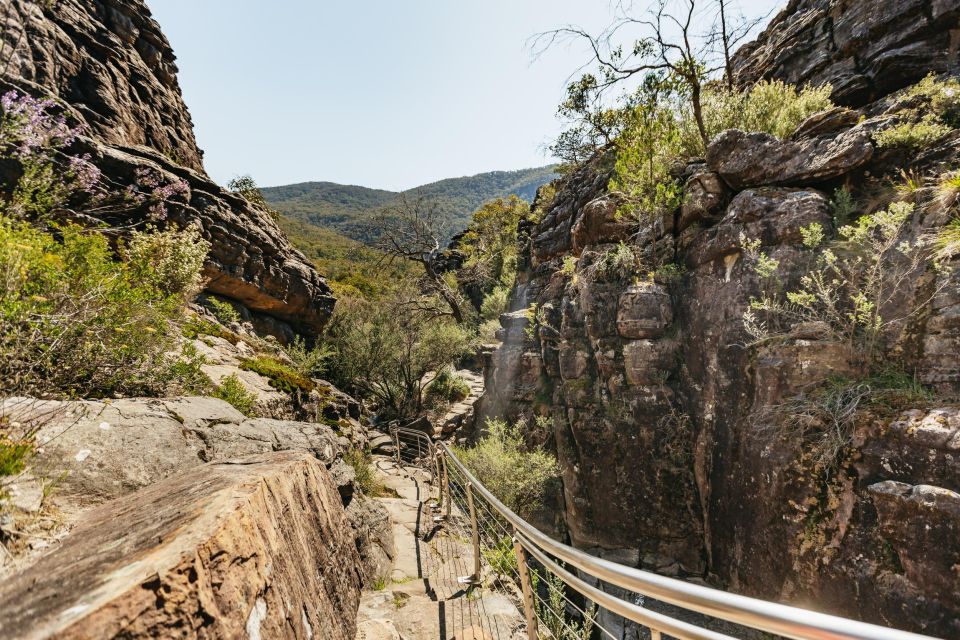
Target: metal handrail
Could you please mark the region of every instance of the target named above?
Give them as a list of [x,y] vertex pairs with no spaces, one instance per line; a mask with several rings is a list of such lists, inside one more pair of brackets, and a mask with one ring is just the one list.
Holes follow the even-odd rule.
[[437,450],[434,441],[428,434],[417,430],[399,427],[395,427],[390,430],[390,434],[394,439],[396,450],[397,462],[400,463],[402,458],[402,448],[401,436],[408,440],[413,440],[416,444],[418,454],[422,451],[426,452],[424,456],[419,456],[410,462],[419,462],[430,475],[430,483],[434,484],[437,478],[437,471],[435,467],[437,462]]
[[727,637],[657,614],[656,622],[649,611],[615,598],[589,585],[547,558],[547,554],[565,562],[599,580],[679,607],[750,628],[798,640],[930,640],[930,637],[731,593],[663,576],[598,558],[554,540],[528,523],[507,507],[480,482],[444,443],[437,443],[438,451],[458,470],[477,493],[515,529],[517,539],[524,549],[572,588],[611,611],[644,626],[681,638],[718,640]]

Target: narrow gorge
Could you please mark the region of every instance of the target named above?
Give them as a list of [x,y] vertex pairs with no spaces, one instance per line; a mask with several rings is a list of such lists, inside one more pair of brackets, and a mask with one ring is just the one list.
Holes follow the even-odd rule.
[[[0,0],[0,638],[318,638],[370,640],[470,639],[865,638],[881,626],[934,638],[960,638],[960,0],[794,0],[727,30],[729,3],[686,0],[590,9],[617,20],[597,37],[573,26],[529,37],[536,59],[571,39],[593,56],[559,108],[567,127],[550,148],[548,166],[428,182],[416,189],[378,189],[315,181],[260,189],[248,175],[220,185],[200,148],[172,47],[145,0]],[[761,601],[791,605],[768,618],[813,611],[879,626],[846,627],[834,617],[775,637]],[[347,146],[309,152],[377,160],[364,141],[394,126],[391,112]],[[613,570],[592,573],[572,559],[577,551],[611,562],[658,595],[617,586]],[[465,110],[436,117],[435,128],[493,126]],[[724,611],[722,592],[748,596],[755,618]],[[395,109],[397,87],[364,87],[376,108]],[[431,154],[426,130],[406,141],[411,166]],[[681,584],[709,590],[687,610],[662,593],[684,593]],[[263,37],[256,55],[273,56],[289,44]],[[658,27],[624,48],[620,29]],[[283,105],[269,119],[282,120],[298,110]],[[626,603],[615,613],[598,598]],[[687,31],[704,46],[693,55]]]

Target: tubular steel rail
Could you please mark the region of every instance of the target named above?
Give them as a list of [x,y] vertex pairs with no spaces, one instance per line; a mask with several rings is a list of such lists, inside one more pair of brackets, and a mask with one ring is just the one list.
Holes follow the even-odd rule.
[[[738,637],[758,637],[757,631],[798,640],[921,640],[928,637],[721,591],[610,562],[551,539],[513,512],[476,479],[445,443],[434,444],[427,434],[397,430],[398,460],[408,460],[429,470],[439,489],[436,520],[473,542],[474,574],[459,579],[467,585],[479,585],[484,565],[500,586],[509,585],[522,600],[529,639],[588,640],[595,638],[620,640],[623,629],[613,629],[616,615],[646,628],[652,640],[668,637],[695,640],[728,640]],[[682,620],[644,605],[646,597],[665,604],[690,612]],[[623,599],[601,589],[603,583],[627,592]],[[432,456],[432,463],[423,459],[423,451]]]

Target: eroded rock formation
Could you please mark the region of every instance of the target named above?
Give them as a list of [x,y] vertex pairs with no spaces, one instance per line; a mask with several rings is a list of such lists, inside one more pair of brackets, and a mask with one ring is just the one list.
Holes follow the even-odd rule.
[[835,101],[846,106],[860,106],[913,83],[930,73],[941,73],[957,68],[960,40],[960,7],[952,0],[792,0],[771,22],[760,37],[737,52],[734,62],[738,81],[743,84],[774,78],[796,85],[832,83]]
[[[903,86],[950,60],[955,3],[805,2],[792,2],[761,39],[739,55],[741,69],[794,81],[834,82],[840,102],[865,105],[861,112],[838,108],[812,117],[786,140],[733,130],[714,138],[705,158],[675,169],[685,186],[684,206],[672,214],[625,229],[608,186],[610,161],[603,154],[561,181],[541,223],[522,230],[520,271],[510,313],[501,318],[503,346],[487,354],[486,389],[479,415],[548,416],[553,431],[529,431],[558,456],[562,468],[564,533],[575,545],[661,573],[685,576],[760,597],[806,604],[828,611],[946,637],[960,634],[960,595],[957,569],[960,565],[960,427],[955,400],[960,389],[960,266],[955,259],[939,272],[914,272],[900,284],[900,305],[923,301],[917,316],[892,326],[885,337],[902,368],[937,394],[935,399],[862,411],[837,466],[819,465],[808,443],[777,434],[786,419],[774,409],[828,378],[857,377],[857,355],[814,323],[801,325],[782,340],[762,347],[750,347],[742,316],[764,285],[744,253],[744,238],[753,239],[779,264],[785,291],[794,286],[810,266],[800,228],[815,223],[834,231],[833,190],[846,184],[860,195],[879,192],[903,166],[919,175],[939,176],[960,166],[956,132],[919,153],[876,148],[872,135],[895,119],[892,98],[863,104],[888,92],[890,69],[902,70],[895,86]],[[907,198],[917,206],[910,233],[936,231],[956,212],[923,189]],[[608,257],[626,237],[654,276],[622,277],[608,268]],[[828,39],[812,37],[827,22],[845,38],[842,52]],[[862,92],[833,65],[864,75]],[[885,53],[863,43],[886,29]],[[925,16],[915,29],[893,6]],[[564,259],[577,259],[575,273],[563,268]],[[919,69],[914,54],[934,63]]]
[[6,637],[41,638],[159,638],[296,637],[353,640],[361,585],[360,562],[339,494],[323,464],[305,452],[279,452],[203,465],[86,512],[63,544],[31,568],[0,583],[0,633]]
[[137,184],[144,172],[165,185],[184,180],[187,189],[168,198],[166,220],[153,220],[149,205],[130,204],[82,221],[123,227],[173,223],[182,226],[198,222],[212,246],[204,272],[208,291],[236,300],[257,314],[279,320],[306,334],[316,334],[323,328],[335,302],[328,285],[304,255],[292,247],[270,215],[238,195],[227,191],[206,177],[194,136],[191,119],[180,93],[172,49],[142,0],[105,0],[101,2],[9,0],[0,7],[0,63],[3,73],[0,89],[59,98],[74,122],[84,126],[84,133],[70,152],[88,154],[117,193]]

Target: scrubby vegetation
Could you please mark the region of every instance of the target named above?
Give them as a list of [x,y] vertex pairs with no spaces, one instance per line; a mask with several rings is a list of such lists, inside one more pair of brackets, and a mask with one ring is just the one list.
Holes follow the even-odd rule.
[[252,358],[241,360],[241,368],[261,375],[268,379],[270,385],[277,390],[287,393],[294,393],[298,392],[307,393],[313,390],[316,386],[312,379],[278,357],[266,354],[260,354]]
[[477,478],[485,486],[507,506],[523,517],[527,517],[541,507],[559,474],[557,460],[543,449],[526,447],[523,439],[521,424],[509,425],[501,420],[489,420],[485,427],[487,434],[472,447],[457,448],[455,453]]
[[214,296],[208,296],[206,302],[208,307],[215,318],[223,325],[227,326],[240,321],[240,315],[234,307],[228,302],[220,299]]
[[426,388],[426,394],[429,400],[446,404],[457,402],[466,398],[470,392],[470,387],[456,372],[449,368],[443,368]]
[[280,213],[268,204],[255,180],[249,174],[231,179],[227,184],[227,189],[239,194],[252,204],[266,212],[273,220],[278,221]]
[[349,449],[343,453],[343,460],[353,468],[355,473],[355,481],[365,495],[373,497],[387,495],[387,489],[379,477],[373,464],[370,454],[358,449]]
[[430,373],[444,369],[473,347],[475,340],[473,331],[444,317],[438,317],[422,306],[416,291],[409,291],[402,295],[375,301],[356,299],[342,301],[327,333],[327,340],[334,353],[330,361],[330,376],[335,383],[361,397],[374,400],[386,415],[393,417],[414,418],[423,410],[425,386]]
[[942,80],[931,74],[902,94],[896,106],[898,115],[900,121],[890,127],[876,133],[873,138],[879,147],[902,147],[914,150],[925,148],[948,133],[960,126],[960,80],[952,78]]
[[825,230],[817,223],[801,229],[804,246],[813,254],[810,265],[796,287],[785,290],[779,275],[779,262],[762,252],[758,240],[742,239],[743,249],[765,285],[766,293],[752,302],[744,317],[745,328],[756,341],[766,341],[785,335],[800,323],[817,323],[827,335],[850,346],[852,355],[857,357],[863,370],[869,370],[885,352],[884,338],[886,329],[909,318],[928,302],[928,297],[910,299],[902,287],[910,277],[932,264],[934,238],[925,234],[910,234],[908,228],[914,214],[914,204],[896,201],[885,209],[860,217],[855,223],[839,228],[837,239],[828,241]]
[[239,411],[246,416],[255,416],[256,399],[255,395],[247,390],[236,374],[231,374],[223,379],[213,392],[212,396],[218,398],[227,402]]
[[[693,106],[681,82],[670,76],[650,76],[639,91],[628,99],[622,117],[624,124],[614,143],[616,158],[610,189],[624,197],[621,213],[643,221],[677,208],[682,200],[682,185],[669,171],[677,161],[704,156],[706,149],[693,113]],[[731,89],[720,83],[707,84],[703,89],[700,108],[707,141],[726,129],[767,132],[782,138],[789,136],[803,120],[815,113],[831,107],[831,86],[799,89],[779,81],[764,81],[743,92]]]

